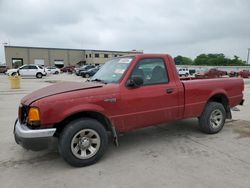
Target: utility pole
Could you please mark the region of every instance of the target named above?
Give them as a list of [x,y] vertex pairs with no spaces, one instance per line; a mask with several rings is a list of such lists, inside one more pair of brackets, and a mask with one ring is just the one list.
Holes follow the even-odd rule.
[[250,48],[248,48],[247,61],[246,63],[248,64],[250,52]]

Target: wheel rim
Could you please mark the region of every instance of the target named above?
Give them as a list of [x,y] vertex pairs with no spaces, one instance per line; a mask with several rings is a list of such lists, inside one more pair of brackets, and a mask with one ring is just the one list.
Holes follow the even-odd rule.
[[210,116],[210,123],[213,128],[219,128],[221,125],[223,121],[223,115],[221,111],[217,109],[213,111]]
[[87,74],[84,76],[87,78],[89,78],[89,75]]
[[90,158],[95,155],[98,151],[101,143],[99,134],[94,130],[92,129],[83,129],[75,134],[71,142],[71,150],[74,156],[80,159],[86,159]]

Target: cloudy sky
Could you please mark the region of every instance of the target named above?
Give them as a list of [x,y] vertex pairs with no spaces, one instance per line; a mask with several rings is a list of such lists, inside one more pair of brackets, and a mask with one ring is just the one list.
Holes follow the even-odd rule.
[[250,0],[130,0],[64,0],[0,0],[0,61],[4,60],[3,49],[3,43],[7,42],[11,45],[69,48],[99,49],[112,50],[128,50],[137,49],[146,52],[168,53],[174,56],[181,54],[193,58],[201,53],[223,53],[230,57],[237,55],[246,61],[247,51],[250,46]]

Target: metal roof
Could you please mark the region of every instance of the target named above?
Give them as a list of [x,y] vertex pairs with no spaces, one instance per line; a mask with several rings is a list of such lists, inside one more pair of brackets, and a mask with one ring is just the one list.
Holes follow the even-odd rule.
[[45,47],[38,47],[22,46],[7,46],[7,45],[3,47],[8,48],[21,48],[34,49],[38,49],[53,50],[63,50],[78,51],[84,51],[82,52],[86,51],[101,52],[106,52],[121,53],[143,53],[140,51],[119,51],[105,50],[101,50],[85,49],[75,49],[65,48],[61,48]]

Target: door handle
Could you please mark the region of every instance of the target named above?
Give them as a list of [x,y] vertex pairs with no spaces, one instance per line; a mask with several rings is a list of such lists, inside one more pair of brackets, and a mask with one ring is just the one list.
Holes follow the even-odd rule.
[[168,88],[167,90],[166,88],[166,93],[169,94],[173,93],[174,92],[174,88]]

